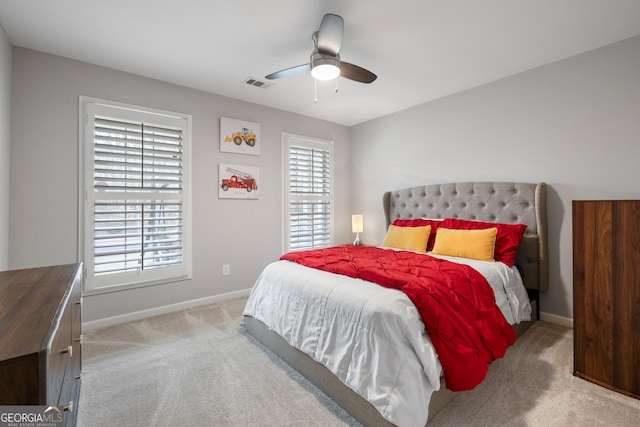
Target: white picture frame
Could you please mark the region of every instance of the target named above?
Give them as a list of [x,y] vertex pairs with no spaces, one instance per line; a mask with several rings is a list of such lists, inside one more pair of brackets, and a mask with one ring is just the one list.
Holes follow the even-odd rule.
[[220,120],[220,151],[233,153],[255,155],[260,155],[261,142],[260,133],[260,124],[247,121],[221,117]]
[[221,199],[259,199],[259,167],[253,166],[219,163],[218,197]]

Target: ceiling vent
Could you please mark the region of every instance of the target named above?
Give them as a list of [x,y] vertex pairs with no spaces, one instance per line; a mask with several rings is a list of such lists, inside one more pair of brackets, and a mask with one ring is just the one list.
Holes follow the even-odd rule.
[[274,85],[272,84],[274,83],[269,83],[250,77],[249,77],[242,81],[245,83],[245,84],[264,89],[266,89]]

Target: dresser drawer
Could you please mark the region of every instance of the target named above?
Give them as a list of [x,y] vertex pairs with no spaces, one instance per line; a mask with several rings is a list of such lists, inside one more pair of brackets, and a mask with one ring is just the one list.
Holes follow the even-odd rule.
[[0,272],[0,336],[2,340],[0,347],[0,405],[56,405],[61,409],[73,407],[73,411],[64,413],[65,425],[74,425],[80,387],[81,353],[81,314],[82,264],[69,264],[64,265]]
[[69,365],[67,368],[67,375],[64,376],[64,380],[61,389],[59,399],[57,405],[59,409],[65,412],[65,418],[71,418],[75,412],[77,408],[75,407],[73,394],[74,386],[76,380],[72,374],[72,370]]
[[[72,402],[72,410],[64,412],[64,416],[65,420],[64,422],[64,426],[71,426],[75,425],[78,411],[77,405],[79,401],[79,397],[81,382],[80,376],[73,378],[73,385],[71,393],[70,401]],[[63,409],[66,407],[62,406],[60,407]]]
[[78,292],[72,292],[68,308],[71,313],[71,344],[72,350],[69,354],[66,370],[58,402],[58,408],[64,411],[64,425],[69,426],[74,425],[77,411],[77,405],[79,394],[81,363],[81,336],[80,332],[81,324],[81,299],[78,287]]
[[61,391],[67,372],[67,368],[71,359],[74,355],[74,350],[72,344],[72,336],[71,332],[72,326],[72,315],[70,307],[67,303],[63,308],[58,325],[52,337],[51,344],[48,350],[47,365],[47,389],[46,403],[58,405],[61,395]]

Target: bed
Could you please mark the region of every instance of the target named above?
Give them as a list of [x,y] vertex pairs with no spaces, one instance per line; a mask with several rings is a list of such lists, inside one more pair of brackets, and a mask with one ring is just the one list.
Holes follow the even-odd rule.
[[[446,388],[439,362],[431,366],[431,359],[438,359],[419,318],[415,327],[404,326],[415,323],[416,312],[410,301],[397,290],[384,289],[369,282],[314,269],[286,261],[277,261],[266,267],[253,289],[244,311],[246,331],[311,381],[364,425],[423,425],[455,397],[455,393]],[[509,322],[519,337],[539,316],[538,294],[548,289],[546,202],[546,187],[543,183],[483,182],[466,182],[421,186],[387,192],[382,196],[387,227],[421,218],[478,221],[500,224],[524,224],[526,229],[518,247],[514,268],[505,268],[510,276],[515,269],[517,278],[526,290],[525,302],[509,300],[515,313]],[[359,343],[372,339],[360,337],[352,326],[357,323],[377,338],[369,344],[377,349],[369,349]],[[318,319],[334,324],[335,329],[327,336],[321,335]],[[397,306],[408,313],[406,319],[397,317],[387,306]],[[399,325],[403,335],[396,343],[396,331],[387,324]],[[382,327],[360,318],[382,319]],[[406,344],[409,349],[386,352]],[[312,300],[301,303],[302,294]],[[322,314],[312,313],[320,307]],[[386,384],[392,376],[394,384]]]

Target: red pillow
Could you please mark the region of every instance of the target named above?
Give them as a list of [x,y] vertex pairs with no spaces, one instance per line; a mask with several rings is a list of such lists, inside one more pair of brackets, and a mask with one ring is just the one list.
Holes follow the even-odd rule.
[[435,242],[436,232],[437,228],[443,223],[443,220],[417,219],[396,219],[393,223],[393,225],[401,227],[416,227],[429,225],[431,226],[431,230],[426,249],[428,251],[432,251]]
[[527,226],[524,224],[507,224],[455,219],[454,218],[446,218],[440,226],[446,228],[470,230],[477,229],[497,228],[494,256],[495,261],[501,261],[510,267],[514,265],[516,261],[516,257],[519,246]]

